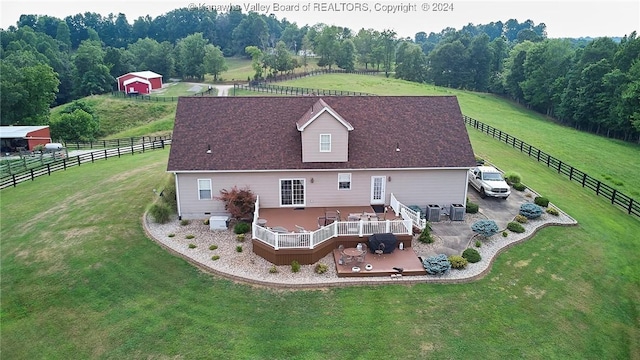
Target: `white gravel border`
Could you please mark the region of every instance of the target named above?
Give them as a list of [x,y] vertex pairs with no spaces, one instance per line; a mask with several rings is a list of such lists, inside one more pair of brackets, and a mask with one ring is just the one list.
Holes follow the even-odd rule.
[[[201,220],[193,220],[187,225],[181,225],[176,216],[165,224],[156,224],[148,214],[144,214],[142,222],[148,236],[164,248],[206,271],[236,281],[257,285],[285,288],[316,288],[340,286],[397,283],[411,284],[418,283],[460,283],[473,281],[483,277],[489,272],[493,262],[501,252],[532,237],[538,230],[547,226],[567,226],[576,225],[577,221],[550,203],[549,207],[558,209],[559,217],[545,213],[539,218],[524,224],[525,232],[520,234],[510,232],[506,238],[499,233],[484,241],[480,248],[475,248],[483,258],[478,263],[470,264],[463,270],[452,270],[441,276],[428,275],[391,278],[386,276],[372,277],[354,277],[338,278],[333,257],[331,253],[318,262],[328,265],[328,272],[319,275],[314,272],[315,265],[302,265],[299,273],[292,273],[290,265],[276,266],[277,273],[270,273],[273,264],[253,253],[252,242],[249,238],[240,243],[231,230],[221,230],[213,231]],[[416,254],[433,253],[435,248],[444,244],[434,233],[435,242],[431,244],[423,244],[418,241],[416,235],[412,241],[412,247]],[[470,224],[482,218],[482,214],[467,214],[464,221]],[[209,251],[210,246],[215,244],[219,248]],[[237,252],[236,246],[242,246],[242,252]],[[220,256],[219,260],[211,260],[214,255]],[[187,239],[187,235],[193,235],[193,239]],[[189,244],[194,244],[196,248],[189,248]]]

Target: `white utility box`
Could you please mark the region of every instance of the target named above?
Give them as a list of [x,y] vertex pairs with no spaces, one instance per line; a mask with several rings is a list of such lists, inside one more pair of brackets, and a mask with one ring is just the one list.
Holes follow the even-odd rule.
[[209,220],[210,230],[225,230],[227,229],[227,225],[228,217],[226,216],[211,216]]

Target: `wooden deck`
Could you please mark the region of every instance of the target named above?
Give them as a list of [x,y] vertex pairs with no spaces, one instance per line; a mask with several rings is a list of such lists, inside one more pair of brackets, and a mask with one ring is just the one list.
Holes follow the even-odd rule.
[[[371,206],[351,206],[349,207],[316,207],[294,208],[263,208],[259,209],[259,218],[267,221],[265,226],[271,228],[278,227],[282,227],[292,232],[298,232],[296,225],[310,231],[318,230],[318,217],[325,217],[325,212],[330,211],[339,211],[342,220],[346,221],[350,213],[376,213]],[[396,219],[395,215],[392,211],[385,214],[381,212],[377,214],[381,221],[387,219],[392,220]]]
[[[343,265],[339,265],[340,253],[336,248],[333,252],[333,254],[337,271],[338,277],[362,277],[381,276],[390,277],[399,273],[394,267],[403,269],[402,276],[411,276],[426,275],[426,272],[420,260],[411,247],[402,250],[396,249],[392,253],[379,255],[370,253],[367,254],[364,263],[351,262]],[[371,264],[373,268],[368,271],[364,268],[366,264]],[[351,269],[355,266],[360,267],[360,272],[355,272]]]

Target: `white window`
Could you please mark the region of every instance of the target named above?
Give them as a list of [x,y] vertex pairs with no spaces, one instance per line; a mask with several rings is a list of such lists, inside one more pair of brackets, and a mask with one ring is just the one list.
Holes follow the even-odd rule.
[[331,152],[331,134],[320,134],[320,152]]
[[350,190],[351,188],[351,173],[339,173],[338,176],[338,189],[341,190]]
[[198,179],[198,186],[199,200],[211,200],[212,198],[212,192],[211,179]]
[[305,179],[280,179],[280,202],[281,206],[305,206]]

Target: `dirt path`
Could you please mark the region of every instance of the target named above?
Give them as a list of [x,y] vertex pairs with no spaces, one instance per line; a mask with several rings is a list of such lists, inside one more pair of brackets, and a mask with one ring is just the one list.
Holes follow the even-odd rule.
[[233,85],[213,85],[213,87],[217,89],[217,92],[218,96],[229,96],[229,90],[233,88]]

